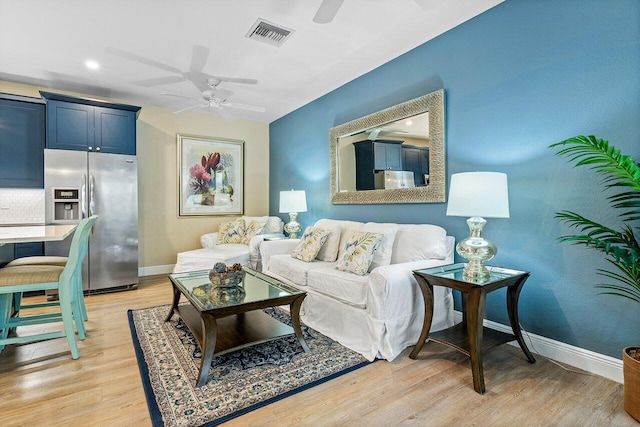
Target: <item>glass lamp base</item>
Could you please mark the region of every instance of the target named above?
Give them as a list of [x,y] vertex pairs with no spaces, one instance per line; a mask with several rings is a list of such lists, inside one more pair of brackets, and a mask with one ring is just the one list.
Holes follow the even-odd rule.
[[289,214],[290,218],[290,222],[287,223],[284,227],[284,231],[288,233],[290,239],[296,239],[298,234],[301,230],[301,226],[297,221],[297,216],[298,214],[294,212],[290,213]]
[[470,237],[462,240],[456,245],[456,250],[459,255],[469,261],[463,271],[463,278],[468,281],[473,282],[483,282],[488,280],[490,275],[489,271],[483,263],[493,258],[497,253],[497,247],[492,243],[484,239],[482,235],[482,230],[487,221],[479,217],[473,217],[466,220],[470,230]]

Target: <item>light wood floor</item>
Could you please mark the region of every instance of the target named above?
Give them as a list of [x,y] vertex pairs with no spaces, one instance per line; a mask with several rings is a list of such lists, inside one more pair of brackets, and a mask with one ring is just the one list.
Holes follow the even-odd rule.
[[[427,343],[417,360],[408,359],[408,349],[393,362],[380,361],[230,421],[226,426],[274,426],[293,425],[316,426],[389,426],[402,425],[431,426],[638,426],[622,407],[622,385],[597,376],[567,372],[539,356],[536,364],[529,364],[519,349],[506,345],[491,350],[485,357],[486,395],[473,392],[469,364],[464,356],[436,343]],[[88,338],[80,343],[81,358],[72,361],[65,339],[8,347],[0,354],[0,426],[149,426],[150,421],[128,326],[126,310],[169,304],[171,299],[171,287],[166,277],[144,278],[138,290],[86,297],[90,318],[87,324]]]

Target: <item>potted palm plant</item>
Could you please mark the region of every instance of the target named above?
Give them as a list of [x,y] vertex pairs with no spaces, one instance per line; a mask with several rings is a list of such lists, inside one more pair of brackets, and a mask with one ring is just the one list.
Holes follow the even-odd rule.
[[[640,246],[636,237],[640,215],[640,167],[629,155],[624,155],[606,140],[590,136],[577,136],[566,140],[552,144],[550,148],[560,148],[556,155],[567,157],[576,166],[587,166],[604,177],[603,184],[606,189],[613,190],[613,194],[607,197],[610,206],[617,212],[622,224],[619,229],[608,227],[574,212],[566,211],[558,212],[555,217],[565,224],[579,231],[575,234],[560,237],[559,241],[586,246],[593,250],[601,252],[611,265],[611,269],[598,269],[597,273],[606,278],[608,283],[596,284],[596,288],[602,290],[601,294],[617,296],[640,303]],[[634,418],[640,422],[640,346],[623,348],[624,400],[624,408]]]

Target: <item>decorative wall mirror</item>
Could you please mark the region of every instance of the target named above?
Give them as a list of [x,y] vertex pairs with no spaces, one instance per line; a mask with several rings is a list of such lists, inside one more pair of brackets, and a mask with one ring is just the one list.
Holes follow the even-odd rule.
[[445,202],[445,184],[444,89],[431,93],[329,129],[331,203],[338,204],[424,203]]

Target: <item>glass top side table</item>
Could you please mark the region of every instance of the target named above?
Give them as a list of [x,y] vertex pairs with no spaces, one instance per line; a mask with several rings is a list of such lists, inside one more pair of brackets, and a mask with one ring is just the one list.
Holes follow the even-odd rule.
[[[409,357],[415,360],[427,338],[454,348],[470,357],[474,387],[475,391],[482,394],[485,390],[482,356],[485,350],[510,341],[516,340],[530,363],[534,363],[535,359],[523,340],[518,317],[518,298],[521,290],[530,272],[489,266],[490,276],[488,280],[481,282],[471,282],[463,279],[462,274],[465,263],[459,263],[446,266],[417,270],[413,272],[423,295],[425,307],[425,315],[421,335]],[[463,321],[447,329],[429,334],[433,313],[433,286],[443,286],[462,292]],[[506,300],[509,319],[513,334],[509,334],[483,327],[486,294],[507,286]]]

